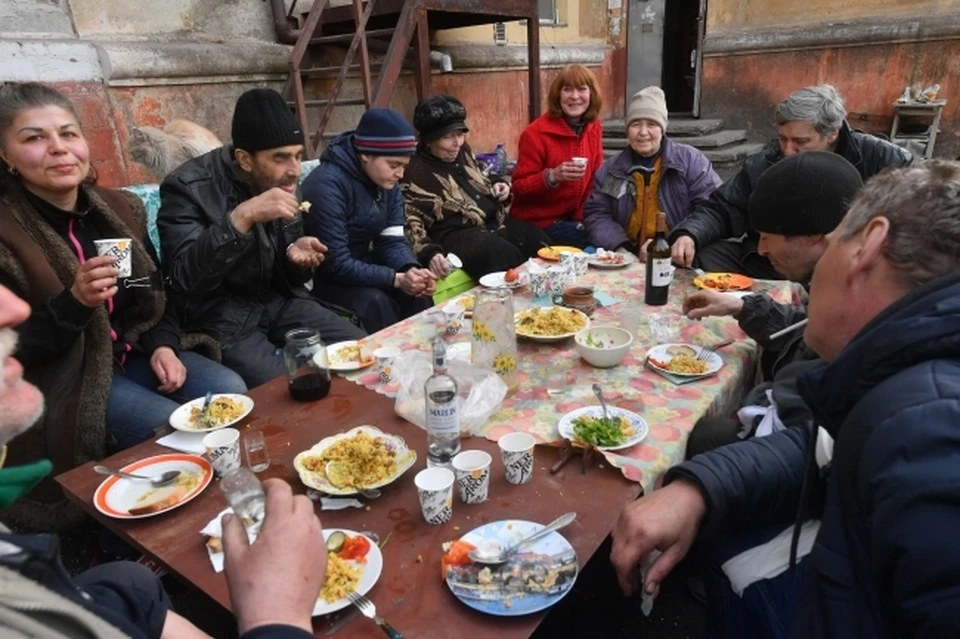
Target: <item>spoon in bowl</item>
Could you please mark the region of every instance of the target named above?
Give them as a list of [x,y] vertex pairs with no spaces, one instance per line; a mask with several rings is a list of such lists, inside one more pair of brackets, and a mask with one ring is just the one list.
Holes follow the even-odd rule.
[[576,512],[571,512],[563,515],[541,529],[527,536],[505,550],[481,549],[475,549],[469,552],[468,556],[476,563],[493,565],[505,563],[521,546],[537,540],[550,533],[568,525],[576,520]]
[[100,465],[96,465],[93,470],[99,474],[108,475],[114,475],[130,479],[148,481],[155,487],[165,486],[175,480],[181,474],[181,470],[172,470],[166,471],[159,476],[151,477],[127,473]]

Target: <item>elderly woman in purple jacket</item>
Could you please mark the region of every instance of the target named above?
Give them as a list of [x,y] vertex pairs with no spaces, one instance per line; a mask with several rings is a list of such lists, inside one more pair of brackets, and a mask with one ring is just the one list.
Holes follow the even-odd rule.
[[584,208],[584,224],[594,245],[607,249],[635,253],[644,261],[647,246],[655,234],[658,211],[666,211],[668,228],[673,228],[691,213],[699,202],[705,201],[722,182],[707,159],[698,149],[668,139],[664,133],[667,126],[667,110],[663,91],[652,85],[632,96],[626,119],[629,147],[603,164],[595,173],[593,191]]

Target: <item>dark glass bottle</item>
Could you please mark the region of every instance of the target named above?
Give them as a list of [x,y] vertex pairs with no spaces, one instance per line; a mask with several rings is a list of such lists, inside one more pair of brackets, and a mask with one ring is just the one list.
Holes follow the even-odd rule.
[[667,241],[666,214],[662,212],[658,212],[656,234],[647,251],[646,270],[645,304],[660,306],[667,304],[669,289],[673,276],[673,267],[671,261],[671,248]]

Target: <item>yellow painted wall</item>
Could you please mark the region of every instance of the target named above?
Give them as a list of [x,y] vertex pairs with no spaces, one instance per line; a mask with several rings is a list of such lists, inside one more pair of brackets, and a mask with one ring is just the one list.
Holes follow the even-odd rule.
[[[605,26],[602,21],[598,24],[592,12],[582,10],[581,5],[599,1],[597,0],[556,0],[560,25],[540,25],[540,40],[542,45],[561,44],[605,44]],[[493,44],[493,25],[482,25],[468,28],[437,31],[433,38],[434,43],[440,45],[473,44]],[[517,21],[507,23],[507,44],[526,44],[526,25]],[[588,22],[581,23],[581,16],[587,16]]]
[[916,16],[927,16],[956,11],[960,3],[956,0],[805,0],[801,2],[794,0],[708,0],[707,30],[714,33],[728,31],[748,31],[754,28],[761,28],[816,25],[837,21],[847,21],[861,19],[906,19]]

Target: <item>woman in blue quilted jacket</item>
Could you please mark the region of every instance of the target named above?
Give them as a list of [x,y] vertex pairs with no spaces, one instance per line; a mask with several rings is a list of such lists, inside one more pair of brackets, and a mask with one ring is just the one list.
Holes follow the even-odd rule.
[[404,206],[402,192],[397,185],[416,150],[416,140],[412,126],[397,112],[387,109],[371,109],[364,114],[355,131],[346,133],[333,140],[321,157],[321,165],[303,181],[303,199],[312,205],[306,217],[306,232],[320,239],[328,248],[325,260],[314,278],[313,294],[321,299],[350,308],[359,316],[368,332],[373,333],[430,307],[437,277],[418,262],[404,234]]

